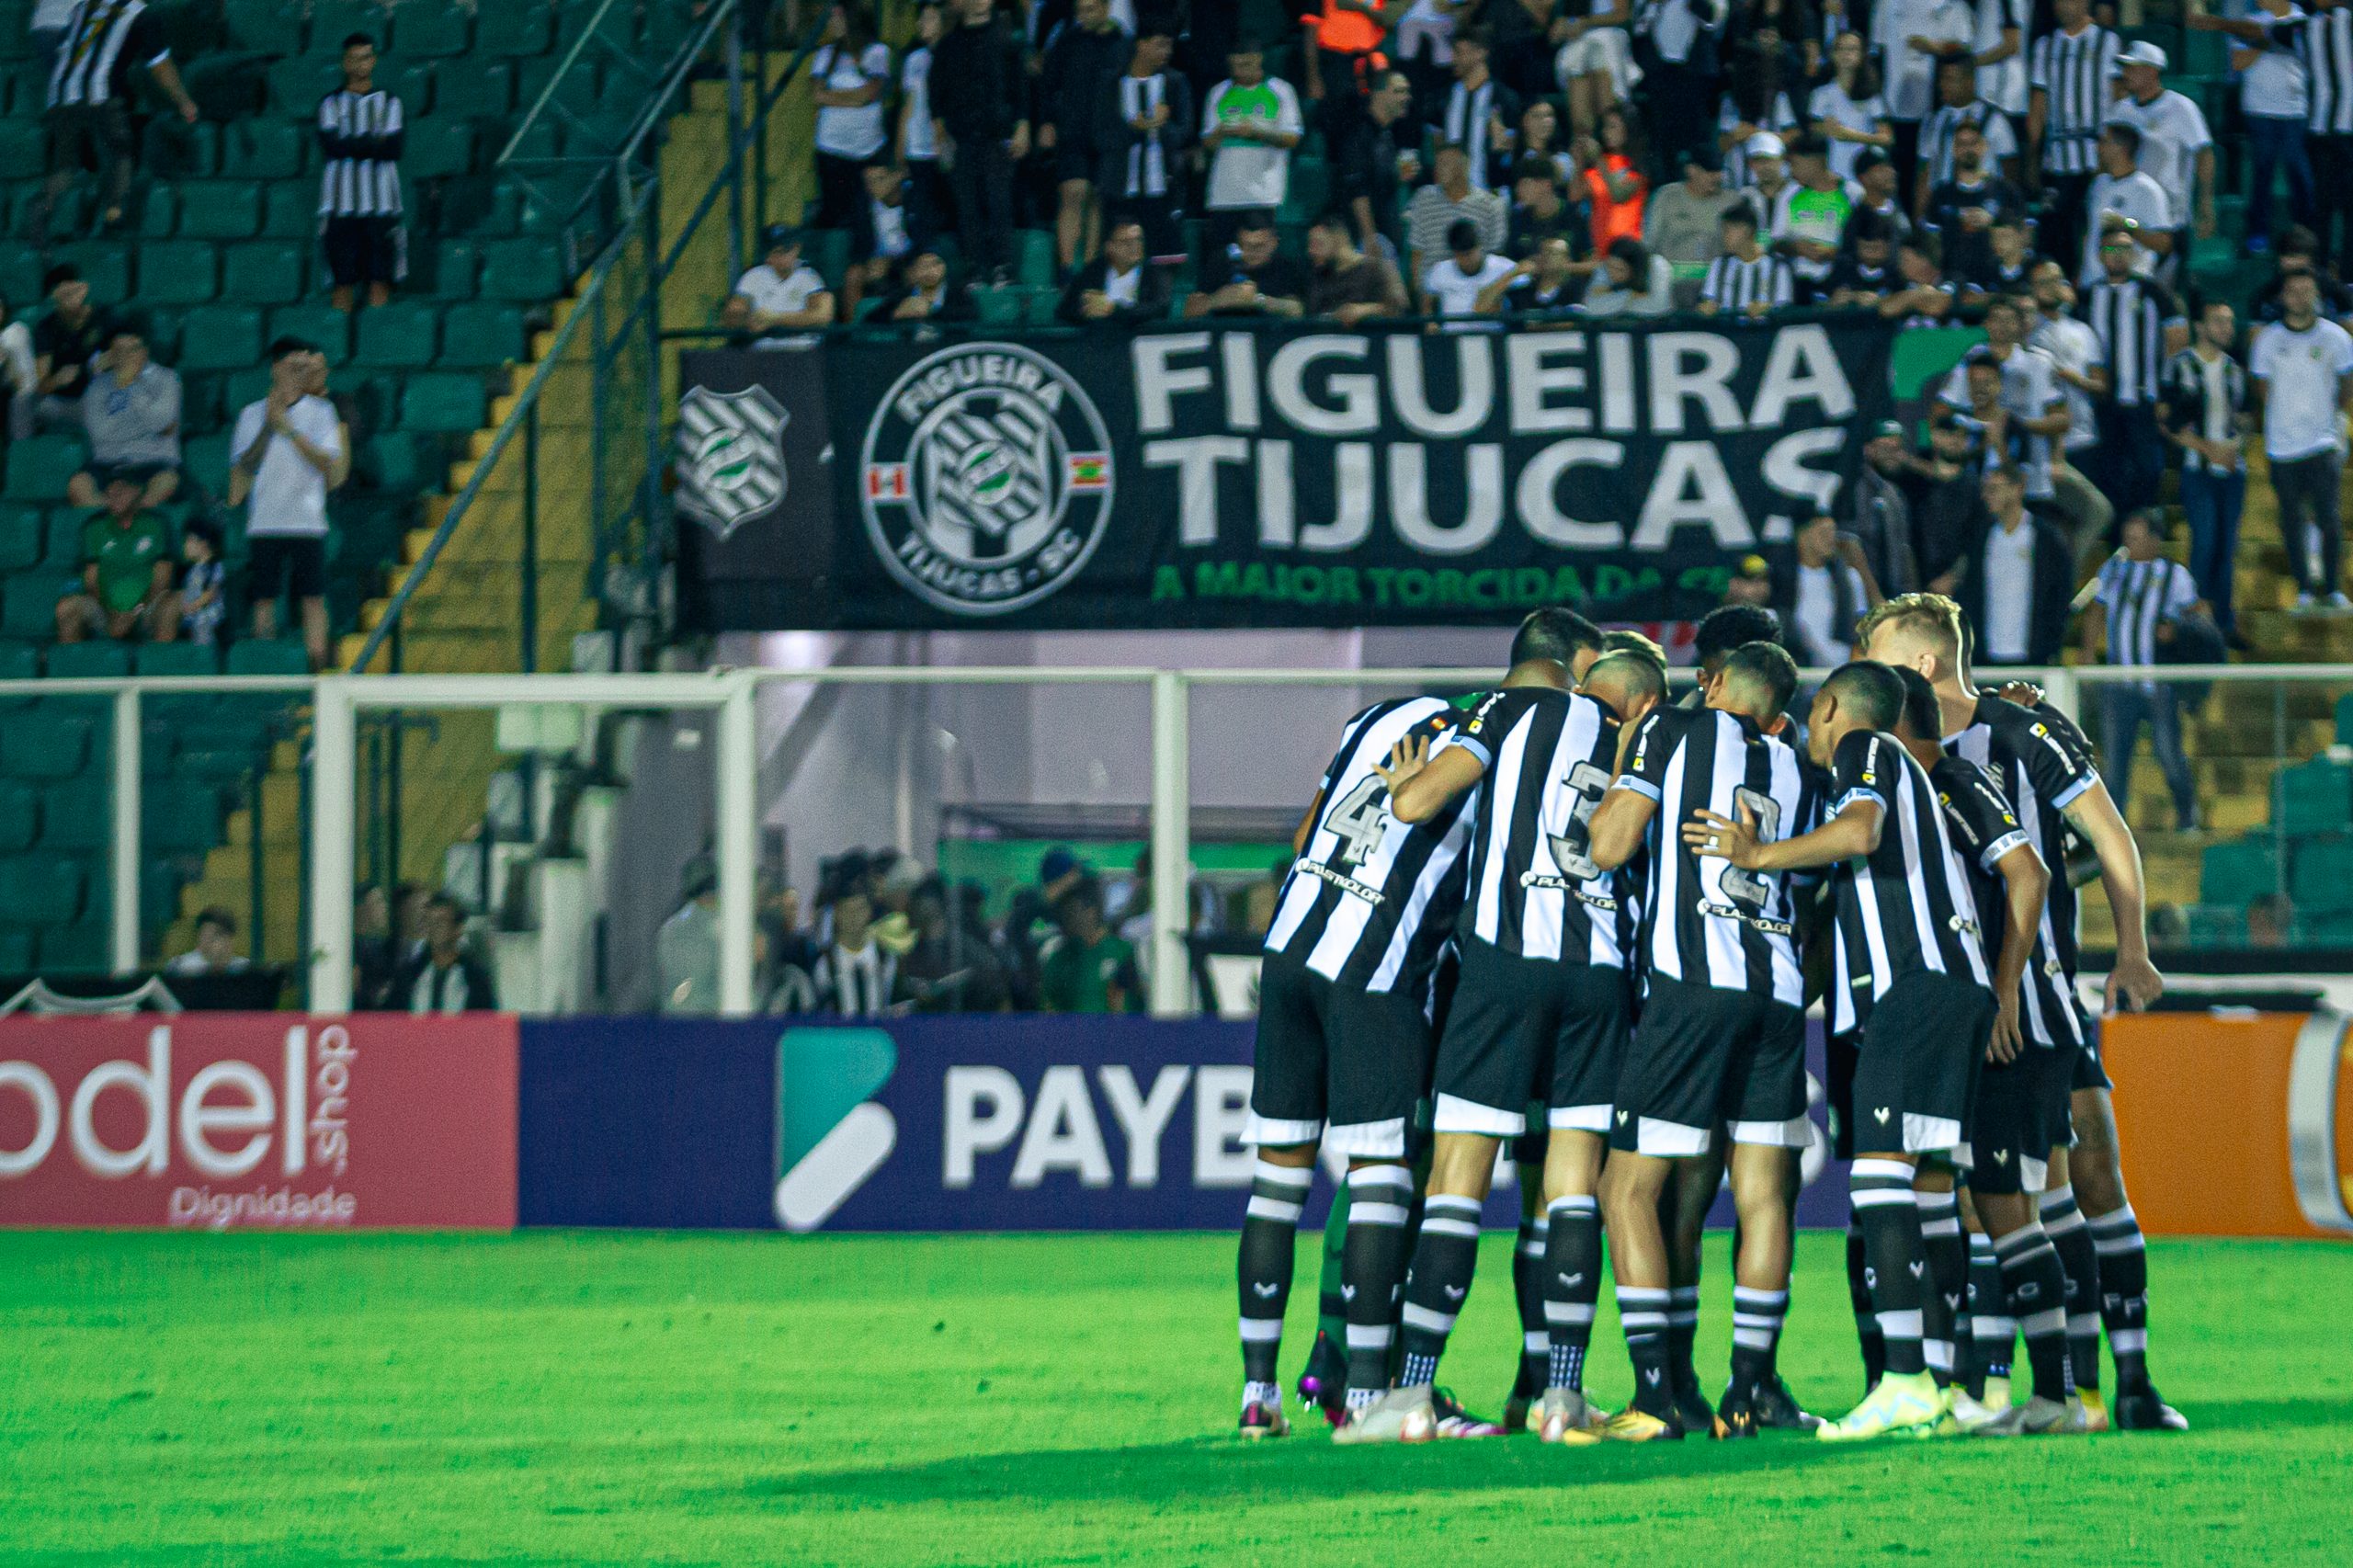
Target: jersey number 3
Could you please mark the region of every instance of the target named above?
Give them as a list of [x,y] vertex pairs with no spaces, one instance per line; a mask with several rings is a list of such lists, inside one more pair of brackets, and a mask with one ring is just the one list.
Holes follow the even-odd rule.
[[1610,784],[1610,773],[1588,762],[1579,762],[1571,768],[1564,780],[1568,817],[1559,832],[1548,835],[1552,858],[1563,876],[1586,881],[1600,876],[1600,869],[1590,855],[1590,820]]
[[1373,855],[1387,831],[1388,819],[1386,788],[1377,775],[1366,777],[1329,811],[1323,825],[1339,839],[1338,858],[1342,864],[1359,868]]
[[[1770,902],[1775,886],[1766,877],[1751,870],[1728,867],[1722,875],[1721,886],[1726,898],[1756,913],[1762,913]],[[1745,804],[1755,818],[1756,840],[1761,845],[1777,841],[1782,811],[1780,802],[1769,795],[1745,787],[1734,790],[1734,810]]]

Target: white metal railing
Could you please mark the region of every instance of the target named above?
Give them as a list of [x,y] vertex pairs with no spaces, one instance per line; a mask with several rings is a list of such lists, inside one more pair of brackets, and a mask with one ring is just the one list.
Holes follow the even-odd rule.
[[[0,699],[79,697],[111,699],[111,960],[119,971],[139,968],[142,699],[148,695],[302,694],[308,697],[313,726],[305,758],[311,769],[309,990],[311,1010],[333,1015],[350,1008],[358,784],[358,715],[362,710],[489,710],[522,706],[574,706],[597,710],[691,709],[714,710],[722,1012],[741,1016],[753,1010],[754,880],[757,848],[756,691],[764,685],[1122,685],[1146,687],[1151,699],[1152,1009],[1162,1016],[1182,1015],[1190,1005],[1185,936],[1188,911],[1190,694],[1197,687],[1262,686],[1476,688],[1495,679],[1493,667],[1281,668],[1036,667],[1010,665],[722,669],[699,674],[498,676],[358,676],[0,680]],[[2353,689],[2353,665],[2066,666],[1987,673],[1987,678],[2038,680],[2057,708],[2079,715],[2083,687],[2149,679],[2222,684],[2333,684]]]

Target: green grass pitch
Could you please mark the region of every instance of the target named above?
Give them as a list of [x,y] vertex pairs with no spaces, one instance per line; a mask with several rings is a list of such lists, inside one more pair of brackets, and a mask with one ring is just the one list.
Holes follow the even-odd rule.
[[[345,1562],[919,1563],[1782,1562],[2347,1563],[2353,1556],[2353,1246],[2168,1241],[2152,1245],[2154,1368],[2191,1434],[1824,1449],[1799,1437],[1563,1451],[1523,1437],[1366,1451],[1336,1449],[1317,1431],[1254,1448],[1231,1437],[1238,1393],[1231,1239],[1221,1235],[903,1238],[529,1233],[506,1238],[40,1233],[0,1234],[0,1561],[9,1564]],[[1804,1237],[1784,1367],[1803,1401],[1835,1412],[1856,1396],[1859,1375],[1836,1236]],[[1505,1236],[1493,1236],[1442,1377],[1479,1410],[1498,1406],[1517,1352]],[[1711,1238],[1701,1368],[1721,1369],[1729,1335],[1722,1237]],[[1293,1376],[1312,1335],[1316,1255],[1304,1244],[1284,1366]],[[1624,1355],[1605,1305],[1591,1382],[1608,1399],[1626,1392]]]

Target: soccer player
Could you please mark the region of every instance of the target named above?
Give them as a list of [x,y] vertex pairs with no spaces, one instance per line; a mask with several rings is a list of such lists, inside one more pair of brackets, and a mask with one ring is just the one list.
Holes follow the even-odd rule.
[[1620,772],[1591,822],[1588,855],[1599,870],[1615,870],[1647,846],[1649,864],[1631,967],[1647,973],[1647,993],[1614,1090],[1610,1153],[1599,1187],[1621,1320],[1636,1377],[1634,1399],[1599,1434],[1616,1441],[1680,1438],[1694,1423],[1678,1412],[1669,1359],[1670,1251],[1658,1211],[1676,1164],[1709,1153],[1728,1123],[1729,1169],[1742,1228],[1736,1270],[1733,1381],[1704,1429],[1739,1437],[1756,1430],[1755,1403],[1786,1313],[1791,1243],[1785,1151],[1802,1147],[1807,1132],[1803,1052],[1804,985],[1798,954],[1799,878],[1738,874],[1722,861],[1703,861],[1673,829],[1697,811],[1745,801],[1766,837],[1811,827],[1819,808],[1817,786],[1794,749],[1775,735],[1798,678],[1793,662],[1774,643],[1742,645],[1705,681],[1704,709],[1660,709],[1629,730]]
[[1427,1010],[1432,975],[1461,899],[1470,817],[1459,802],[1411,824],[1395,818],[1377,767],[1405,738],[1435,739],[1459,722],[1460,713],[1441,699],[1425,697],[1381,701],[1353,717],[1293,841],[1297,858],[1282,886],[1264,949],[1252,1096],[1245,1138],[1258,1148],[1238,1256],[1238,1286],[1245,1385],[1239,1430],[1250,1439],[1288,1434],[1277,1375],[1281,1331],[1294,1266],[1297,1225],[1322,1146],[1347,1156],[1351,1205],[1343,1259],[1351,1382],[1376,1390],[1387,1380],[1392,1305],[1404,1267],[1414,1180],[1406,1162],[1406,1130],[1428,1080],[1433,1041]]
[[[2047,1108],[2057,1139],[2040,1205],[2041,1220],[2066,1271],[2072,1371],[2095,1431],[2109,1424],[2098,1392],[2097,1335],[2104,1318],[2117,1369],[2116,1426],[2130,1429],[2186,1430],[2187,1421],[2158,1395],[2146,1367],[2146,1267],[2143,1238],[2123,1187],[2109,1082],[2098,1055],[2097,1035],[2076,1008],[2076,898],[2069,878],[2053,875],[2044,932],[2055,965],[2030,967],[2021,1009],[2028,1028],[2043,1030],[2069,1062]],[[2089,744],[2073,722],[2045,702],[2029,708],[1979,690],[1968,676],[1968,628],[1957,604],[1941,595],[1910,594],[1888,600],[1863,619],[1859,645],[1866,656],[1920,670],[1937,688],[1949,750],[1984,767],[1999,779],[2031,842],[2049,866],[2063,866],[2063,828],[2071,824],[2092,847],[2113,916],[2119,944],[2103,998],[2108,1010],[2144,1008],[2163,993],[2164,980],[2149,960],[2144,922],[2144,885],[2137,844],[2099,776]]]
[[1406,1279],[1401,1381],[1336,1433],[1336,1441],[1422,1440],[1438,1430],[1433,1392],[1438,1364],[1473,1278],[1481,1213],[1503,1141],[1524,1136],[1531,1100],[1545,1106],[1543,1307],[1549,1367],[1537,1427],[1548,1441],[1597,1427],[1582,1393],[1582,1375],[1602,1265],[1596,1180],[1602,1163],[1616,1069],[1631,1014],[1619,885],[1586,856],[1586,827],[1613,775],[1621,721],[1638,721],[1665,699],[1664,670],[1636,653],[1604,655],[1571,695],[1567,661],[1530,649],[1497,690],[1424,756],[1418,742],[1402,747],[1382,771],[1398,818],[1417,823],[1482,789],[1466,892],[1456,932],[1461,968],[1436,1059],[1433,1161],[1422,1227]]
[[[1965,1244],[1949,1171],[1924,1172],[1918,1190],[1925,1247],[1934,1290],[1929,1304],[1929,1369],[1938,1375],[1937,1329],[1945,1331],[1943,1370],[1957,1430],[1970,1435],[2006,1436],[2089,1429],[2084,1407],[2074,1400],[2067,1358],[2063,1270],[2040,1221],[2037,1205],[2052,1144],[2044,1082],[2073,1066],[2047,1040],[2031,1037],[2020,1011],[2025,975],[2051,957],[2043,928],[2050,874],[1997,783],[1983,767],[1942,751],[1940,710],[1934,687],[1920,671],[1901,667],[1905,703],[1897,734],[1907,751],[1927,771],[1970,874],[1993,971],[1996,1013],[1993,1040],[1978,1084],[1967,1182],[1978,1233]],[[1963,1343],[1957,1349],[1949,1337],[1966,1301],[1972,1244],[1984,1239],[1995,1270],[1995,1285],[1980,1292],[1978,1303],[1996,1324],[2002,1361],[2018,1324],[2026,1326],[2034,1393],[2028,1403],[2011,1407],[2005,1386],[1997,1404],[1984,1403],[1987,1370]],[[1851,1119],[1851,1102],[1833,1085],[1834,1114]]]

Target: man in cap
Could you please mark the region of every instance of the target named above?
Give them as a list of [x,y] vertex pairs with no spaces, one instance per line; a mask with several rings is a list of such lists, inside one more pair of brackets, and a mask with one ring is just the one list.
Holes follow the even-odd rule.
[[2212,138],[2203,113],[2192,99],[2164,85],[2163,74],[2169,62],[2164,49],[2145,40],[2130,44],[2118,56],[2115,72],[2124,92],[2107,111],[2109,122],[2130,124],[2143,134],[2138,162],[2166,195],[2177,237],[2165,275],[2178,275],[2186,260],[2192,213],[2200,238],[2215,233],[2215,161]]

